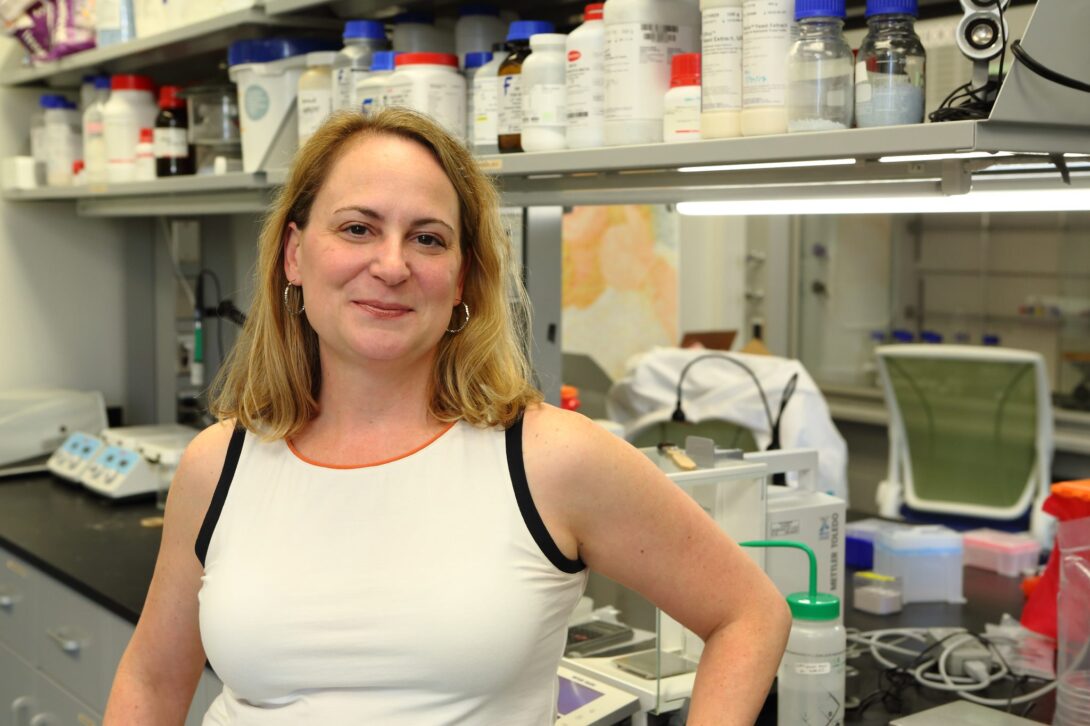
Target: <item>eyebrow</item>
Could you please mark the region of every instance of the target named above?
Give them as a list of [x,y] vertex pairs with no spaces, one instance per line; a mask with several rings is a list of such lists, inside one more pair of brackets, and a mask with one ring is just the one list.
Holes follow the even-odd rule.
[[[333,214],[349,211],[355,211],[365,216],[381,222],[385,219],[383,215],[373,209],[362,206],[351,205],[335,209]],[[433,223],[441,225],[447,228],[452,234],[457,231],[448,223],[441,219],[437,218],[426,217],[413,220],[412,226],[424,225]]]

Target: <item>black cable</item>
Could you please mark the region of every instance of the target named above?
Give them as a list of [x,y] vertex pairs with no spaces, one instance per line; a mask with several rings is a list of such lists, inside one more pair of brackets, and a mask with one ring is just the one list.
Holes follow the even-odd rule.
[[[1004,78],[1007,37],[1003,0],[993,0],[999,15],[999,22],[1002,45],[1000,56],[998,78],[994,81],[990,79],[981,87],[974,88],[971,81],[956,88],[948,95],[935,111],[931,112],[927,117],[933,122],[939,122],[965,120],[984,120],[988,119]],[[970,99],[957,105],[952,104],[963,99]]]
[[769,426],[770,435],[774,435],[775,424],[769,403],[764,390],[757,377],[751,368],[737,359],[722,353],[709,353],[698,356],[684,366],[678,378],[676,393],[676,406],[672,416],[673,421],[683,423],[687,421],[682,408],[682,388],[685,377],[692,366],[700,361],[715,358],[728,361],[743,369],[749,375],[757,389],[765,410]]
[[1011,51],[1015,58],[1031,71],[1044,78],[1057,84],[1080,91],[1090,93],[1090,84],[1073,78],[1048,68],[1031,56],[1021,45],[1020,40],[1015,40],[1011,45]]

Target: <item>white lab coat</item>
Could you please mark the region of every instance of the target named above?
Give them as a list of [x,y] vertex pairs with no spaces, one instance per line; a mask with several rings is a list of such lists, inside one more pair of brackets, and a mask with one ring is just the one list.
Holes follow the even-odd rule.
[[[799,374],[795,393],[784,411],[780,426],[781,449],[811,448],[819,452],[818,484],[821,490],[848,501],[847,445],[834,424],[824,397],[801,362],[778,357],[730,352],[729,356],[734,357],[752,369],[765,391],[774,420],[778,411],[784,389],[793,373]],[[628,363],[626,375],[611,387],[606,404],[610,418],[622,424],[628,437],[656,423],[670,420],[675,407],[678,378],[685,365],[699,356],[714,352],[702,349],[657,348],[633,357]],[[724,360],[708,359],[695,364],[686,374],[682,395],[682,406],[688,421],[696,423],[711,419],[723,420],[749,429],[761,450],[771,442],[771,430],[758,390],[747,373],[738,366]],[[789,484],[798,485],[790,476]]]

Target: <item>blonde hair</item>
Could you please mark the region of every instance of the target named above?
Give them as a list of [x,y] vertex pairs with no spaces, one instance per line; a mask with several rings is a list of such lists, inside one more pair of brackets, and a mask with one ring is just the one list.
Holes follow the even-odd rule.
[[[287,310],[283,297],[288,282],[284,270],[284,251],[288,224],[293,222],[301,229],[307,225],[312,204],[338,158],[351,141],[372,136],[394,136],[414,141],[430,151],[454,187],[459,201],[461,247],[465,268],[463,296],[472,316],[462,332],[445,334],[439,343],[431,386],[429,411],[438,421],[449,422],[461,419],[478,426],[510,426],[525,407],[543,400],[531,383],[532,371],[525,352],[529,334],[529,305],[525,291],[512,266],[508,236],[500,220],[498,194],[463,145],[429,118],[403,108],[389,108],[369,117],[355,112],[340,112],[329,119],[297,152],[288,179],[275,198],[263,224],[260,237],[253,303],[240,337],[214,381],[210,397],[210,411],[221,420],[229,418],[269,440],[293,436],[318,413],[318,399],[322,384],[317,335],[304,315]],[[456,329],[463,319],[461,305],[452,314],[451,329]]]

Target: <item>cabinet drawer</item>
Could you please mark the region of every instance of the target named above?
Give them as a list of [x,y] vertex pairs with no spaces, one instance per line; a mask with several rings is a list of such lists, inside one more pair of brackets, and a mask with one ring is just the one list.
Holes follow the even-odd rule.
[[106,666],[105,628],[101,608],[77,593],[47,577],[41,577],[39,583],[40,613],[36,635],[37,662],[42,671],[64,685],[67,690],[99,712],[104,711],[107,693],[102,684],[106,678],[112,679],[113,670],[107,675],[103,673]]
[[36,612],[37,586],[41,576],[33,569],[4,550],[0,548],[0,641],[6,644],[25,659],[33,662],[33,650],[34,634],[37,623]]
[[36,673],[34,686],[36,706],[35,715],[31,723],[43,726],[100,726],[102,722],[102,715],[69,693],[45,675]]
[[32,666],[12,650],[0,643],[0,723],[21,726],[28,724],[35,713],[37,703],[33,692],[35,672]]

